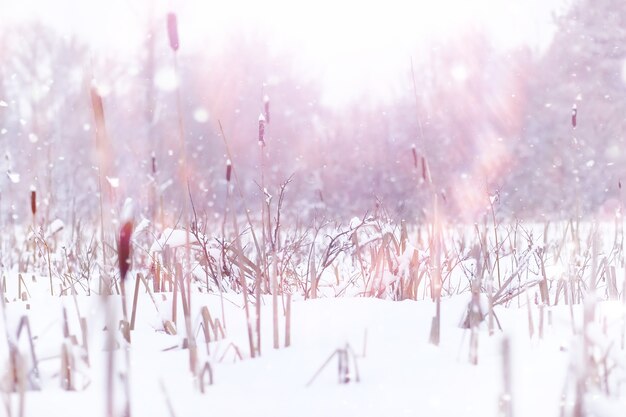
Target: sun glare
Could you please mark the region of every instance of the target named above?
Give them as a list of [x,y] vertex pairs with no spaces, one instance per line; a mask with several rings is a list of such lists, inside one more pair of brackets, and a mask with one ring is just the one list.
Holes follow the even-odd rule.
[[[385,1],[361,0],[320,0],[313,2],[278,0],[187,1],[113,0],[108,2],[67,0],[52,2],[26,0],[8,4],[1,22],[38,17],[67,33],[76,33],[99,47],[111,49],[117,53],[131,53],[143,42],[146,15],[157,18],[170,10],[177,10],[181,23],[182,51],[205,48],[208,40],[225,43],[233,33],[246,33],[250,36],[262,37],[269,47],[284,48],[294,54],[302,69],[322,78],[327,91],[326,98],[330,104],[344,102],[367,94],[383,98],[400,81],[404,83],[411,59],[427,54],[432,41],[461,37],[468,31],[483,30],[496,47],[509,47],[520,43],[541,44],[550,32],[549,7],[539,0],[520,2],[497,0],[477,0],[469,2],[464,0],[389,0]],[[460,82],[465,77],[459,67],[450,68],[453,79]]]

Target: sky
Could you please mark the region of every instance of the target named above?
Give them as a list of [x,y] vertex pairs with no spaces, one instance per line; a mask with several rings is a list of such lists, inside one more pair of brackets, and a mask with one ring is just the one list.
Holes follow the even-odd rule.
[[182,50],[202,48],[206,39],[225,39],[231,31],[243,30],[263,34],[267,41],[295,52],[303,68],[321,75],[326,92],[326,100],[339,105],[360,96],[365,91],[380,95],[406,73],[414,54],[416,45],[428,46],[433,40],[457,36],[472,28],[484,30],[497,48],[508,48],[527,44],[539,52],[548,44],[553,33],[552,13],[565,11],[569,0],[328,0],[305,1],[287,0],[230,0],[226,1],[192,0],[171,1],[161,0],[0,0],[0,26],[29,19],[39,19],[67,34],[77,34],[96,47],[122,54],[134,51],[145,35],[144,28],[151,12],[157,20],[173,9],[179,16]]

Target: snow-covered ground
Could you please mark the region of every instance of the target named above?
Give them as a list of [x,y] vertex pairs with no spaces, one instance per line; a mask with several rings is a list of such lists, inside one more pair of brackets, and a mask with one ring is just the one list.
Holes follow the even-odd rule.
[[[619,235],[604,229],[594,245],[589,237],[593,228],[579,229],[580,242],[569,238],[573,224],[552,225],[550,238],[542,238],[547,228],[529,225],[526,229],[502,226],[498,256],[490,234],[479,230],[480,242],[471,237],[472,230],[450,229],[444,233],[440,343],[430,343],[436,304],[431,298],[434,261],[425,243],[388,223],[355,221],[344,229],[328,229],[304,240],[285,238],[280,251],[267,259],[280,259],[284,279],[277,298],[279,349],[273,349],[273,298],[265,289],[261,292],[260,355],[252,355],[249,334],[256,344],[256,291],[253,267],[232,259],[232,255],[255,258],[249,236],[243,236],[244,254],[233,248],[221,253],[219,244],[198,233],[190,238],[193,273],[189,324],[197,347],[193,368],[181,292],[154,292],[155,265],[184,257],[185,232],[167,229],[159,236],[134,234],[135,265],[126,282],[126,311],[137,311],[129,344],[115,324],[124,319],[121,296],[100,297],[97,260],[86,266],[84,261],[98,253],[87,239],[68,240],[69,230],[42,236],[37,258],[27,249],[17,258],[5,253],[6,265],[27,265],[38,273],[18,274],[15,267],[6,273],[2,328],[7,343],[0,343],[4,392],[2,412],[8,416],[43,416],[124,415],[125,399],[129,397],[131,416],[344,416],[348,415],[507,416],[573,416],[618,417],[626,411],[625,294]],[[224,270],[222,291],[208,277],[205,254],[213,257],[214,266]],[[247,317],[240,270],[247,281],[249,312]],[[309,284],[313,274],[319,278],[316,298]],[[540,293],[544,268],[549,300]],[[285,346],[287,315],[290,319],[290,346]],[[203,322],[213,322],[207,344]],[[596,290],[591,290],[591,269],[596,271]],[[483,259],[477,241],[491,250]],[[494,294],[493,319],[489,317],[490,294]],[[115,413],[107,414],[111,392]],[[115,337],[115,349],[108,349],[109,336]],[[138,282],[137,272],[149,278]],[[79,250],[86,243],[92,252]],[[137,283],[137,305],[133,300]]]
[[[182,349],[182,336],[165,334],[160,323],[161,318],[145,291],[140,291],[136,329],[131,334],[131,346],[123,345],[116,355],[118,370],[126,369],[121,349],[129,349],[132,416],[195,416],[208,415],[249,416],[334,416],[357,415],[499,416],[501,395],[505,394],[503,379],[502,342],[507,336],[511,341],[512,388],[511,399],[516,416],[558,416],[564,401],[566,410],[574,404],[572,363],[576,363],[581,334],[573,334],[569,307],[563,306],[546,309],[543,333],[539,338],[539,308],[531,306],[535,332],[530,338],[527,307],[495,308],[503,330],[489,336],[486,325],[480,328],[477,366],[469,363],[470,330],[459,328],[470,298],[457,296],[442,302],[442,330],[440,347],[429,344],[428,337],[435,304],[428,301],[389,301],[367,298],[324,299],[293,302],[291,347],[274,350],[271,345],[271,310],[269,299],[262,311],[262,356],[251,360],[247,348],[246,322],[240,299],[229,295],[225,302],[226,338],[206,346],[200,330],[198,336],[200,362],[212,363],[215,383],[201,393],[189,370],[188,349]],[[66,416],[103,415],[105,408],[105,384],[104,317],[100,298],[94,297],[59,298],[7,304],[10,327],[24,314],[29,317],[40,370],[41,391],[26,391],[25,416],[61,415]],[[624,352],[620,346],[623,329],[624,308],[620,302],[603,302],[598,309],[599,318],[606,318],[606,337],[601,330],[598,338],[613,343],[610,353],[621,359],[611,373],[614,389],[612,403],[601,393],[589,397],[588,407],[599,410],[615,410],[588,414],[598,416],[619,416],[626,407],[624,392]],[[80,358],[80,349],[76,349],[77,366],[84,374],[76,373],[77,392],[61,390],[62,305],[67,311],[71,333],[81,339],[75,306],[89,322],[89,368]],[[310,384],[311,380],[332,353],[349,345],[349,384],[339,384],[337,358],[333,359]],[[192,300],[192,309],[208,306],[214,317],[221,317],[219,296],[199,295]],[[580,305],[574,309],[574,326],[579,332],[582,321]],[[245,360],[237,359],[231,343],[239,348]],[[201,319],[198,313],[194,319],[194,329],[199,330]],[[17,404],[19,394],[11,394],[13,405]],[[118,386],[118,401],[124,395]]]

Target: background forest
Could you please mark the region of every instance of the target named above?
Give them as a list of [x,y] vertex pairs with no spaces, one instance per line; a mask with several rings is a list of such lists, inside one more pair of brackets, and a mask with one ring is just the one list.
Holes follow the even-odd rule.
[[[142,28],[144,43],[127,54],[110,53],[35,20],[15,23],[0,33],[0,148],[3,154],[0,204],[6,221],[28,213],[28,187],[35,185],[45,199],[47,218],[93,215],[98,204],[93,119],[88,88],[94,83],[104,100],[111,154],[109,183],[120,197],[148,198],[151,183],[159,186],[172,218],[188,191],[171,185],[180,159],[176,98],[178,82],[191,175],[189,188],[198,209],[211,215],[222,211],[224,203],[226,154],[219,127],[220,122],[228,138],[249,199],[254,201],[260,192],[257,139],[258,116],[263,110],[265,96],[270,99],[271,119],[267,133],[268,171],[266,182],[269,194],[276,193],[280,184],[293,175],[284,209],[304,218],[331,211],[336,216],[354,216],[383,207],[393,218],[421,217],[429,195],[424,189],[423,174],[429,169],[435,187],[442,192],[446,214],[457,219],[474,219],[489,208],[490,196],[500,214],[517,218],[557,218],[566,213],[613,215],[618,206],[620,179],[626,178],[624,143],[626,71],[626,11],[619,0],[576,1],[563,16],[553,15],[556,30],[548,46],[495,47],[481,28],[468,28],[459,34],[436,38],[407,55],[403,73],[383,94],[365,92],[339,105],[329,102],[322,76],[313,68],[303,68],[291,49],[268,43],[258,30],[232,31],[220,42],[206,38],[189,47],[185,45],[186,14],[180,14],[181,46],[175,71],[162,13],[138,13],[137,27]],[[572,128],[572,107],[576,108],[577,127]],[[372,81],[372,91],[382,89]]]

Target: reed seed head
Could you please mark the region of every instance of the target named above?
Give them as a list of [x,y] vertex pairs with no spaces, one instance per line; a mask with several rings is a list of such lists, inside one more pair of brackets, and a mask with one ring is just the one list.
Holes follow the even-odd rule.
[[173,51],[177,51],[179,48],[179,39],[177,25],[177,17],[175,13],[171,12],[167,16],[167,27],[168,35],[170,46]]
[[268,95],[265,95],[264,98],[264,116],[266,120],[266,123],[270,124],[270,100]]
[[37,205],[36,188],[33,186],[32,185],[30,189],[31,209],[32,215],[35,216],[37,211]]
[[105,125],[103,105],[102,98],[98,91],[96,87],[92,85],[90,92],[91,99],[94,116],[97,129],[102,129]]
[[427,183],[431,183],[431,176],[429,166],[427,161],[425,157],[423,156],[421,157],[422,171],[422,180]]
[[258,135],[259,144],[263,146],[265,145],[265,125],[266,121],[264,115],[260,113],[259,120],[259,137]]
[[122,225],[119,232],[118,249],[118,257],[120,276],[122,280],[125,278],[130,267],[131,255],[131,238],[133,231],[133,204],[132,199],[127,199],[124,204],[121,217],[121,221]]

